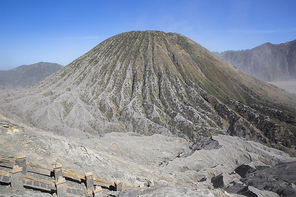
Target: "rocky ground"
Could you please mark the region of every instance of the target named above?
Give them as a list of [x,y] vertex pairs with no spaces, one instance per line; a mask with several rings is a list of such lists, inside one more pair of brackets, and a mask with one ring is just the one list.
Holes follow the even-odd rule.
[[242,180],[242,182],[246,184],[247,185],[251,185],[255,186],[259,189],[264,189],[272,191],[277,193],[281,196],[296,196],[296,181],[295,177],[296,167],[296,162],[290,162],[286,163],[280,163],[274,166],[268,167],[270,166],[262,166],[252,170],[248,172]]
[[[175,137],[170,137],[158,134],[150,136],[144,136],[133,133],[121,133],[115,132],[106,134],[102,136],[97,136],[86,133],[81,133],[80,138],[72,137],[67,138],[33,128],[0,116],[0,153],[2,158],[14,158],[20,153],[27,155],[27,162],[51,169],[53,165],[58,162],[62,164],[64,169],[83,175],[87,172],[93,172],[95,177],[105,180],[111,183],[118,179],[122,180],[125,187],[131,188],[119,194],[119,196],[131,196],[135,195],[144,196],[231,196],[236,195],[255,196],[288,196],[295,195],[295,166],[296,159],[279,150],[267,147],[261,144],[236,137],[221,135],[205,138],[193,144],[181,138]],[[12,194],[2,186],[1,191],[6,191],[7,195],[1,192],[3,197]],[[26,191],[29,197],[31,191]]]

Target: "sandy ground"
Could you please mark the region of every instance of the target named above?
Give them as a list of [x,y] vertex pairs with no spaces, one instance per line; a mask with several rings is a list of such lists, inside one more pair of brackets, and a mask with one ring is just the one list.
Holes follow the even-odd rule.
[[269,82],[269,83],[277,86],[290,92],[296,94],[296,80],[294,81],[283,81],[273,82]]

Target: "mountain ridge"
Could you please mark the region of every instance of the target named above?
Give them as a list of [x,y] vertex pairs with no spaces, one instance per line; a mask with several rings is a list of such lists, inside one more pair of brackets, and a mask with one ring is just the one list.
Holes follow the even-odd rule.
[[245,50],[235,51],[226,51],[219,53],[215,52],[215,56],[216,55],[224,60],[240,69],[241,69],[265,81],[296,80],[296,40],[295,40],[284,43],[278,44],[272,44],[268,42],[254,48]]
[[183,35],[156,31],[133,31],[116,35],[102,42],[91,50],[51,76],[28,88],[17,92],[8,92],[0,96],[1,103],[0,108],[5,115],[25,122],[39,128],[68,136],[77,135],[82,132],[97,133],[101,135],[112,131],[129,132],[136,132],[147,135],[151,135],[156,133],[179,136],[194,141],[202,137],[217,134],[226,134],[239,136],[268,144],[281,149],[291,148],[295,145],[296,123],[296,100],[294,95],[258,79],[234,67],[218,58],[209,51]]
[[0,70],[0,89],[10,89],[25,88],[30,86],[38,82],[64,67],[61,65],[56,63],[42,62],[41,62],[33,64],[29,65],[24,65],[8,70]]

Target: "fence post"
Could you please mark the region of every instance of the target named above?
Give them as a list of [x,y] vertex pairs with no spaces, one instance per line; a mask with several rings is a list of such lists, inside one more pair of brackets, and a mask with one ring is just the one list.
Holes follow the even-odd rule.
[[103,194],[101,186],[97,186],[94,188],[93,195],[94,193],[94,197],[103,197]]
[[12,170],[11,173],[11,185],[14,190],[20,191],[24,191],[22,175],[22,167],[20,167],[17,165],[15,165]]
[[16,165],[19,165],[17,166],[22,167],[22,174],[26,175],[27,173],[27,168],[26,159],[26,155],[25,155],[21,153],[20,153],[16,159]]
[[59,177],[56,183],[57,192],[57,196],[60,197],[67,197],[67,187],[65,178],[61,177]]
[[55,163],[57,164],[53,167],[54,169],[54,176],[56,181],[57,181],[59,177],[63,177],[62,169],[62,165],[58,163]]
[[115,190],[116,191],[122,191],[122,184],[121,180],[117,180],[114,182]]
[[92,193],[94,189],[94,188],[93,173],[91,172],[87,172],[86,174],[85,172],[86,181],[87,193],[92,194]]

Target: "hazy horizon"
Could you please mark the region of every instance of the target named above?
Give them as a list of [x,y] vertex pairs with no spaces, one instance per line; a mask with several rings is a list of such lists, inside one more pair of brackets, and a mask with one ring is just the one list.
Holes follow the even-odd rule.
[[296,80],[290,80],[286,81],[281,81],[267,82],[281,88],[286,90],[287,91],[291,93],[296,94]]

